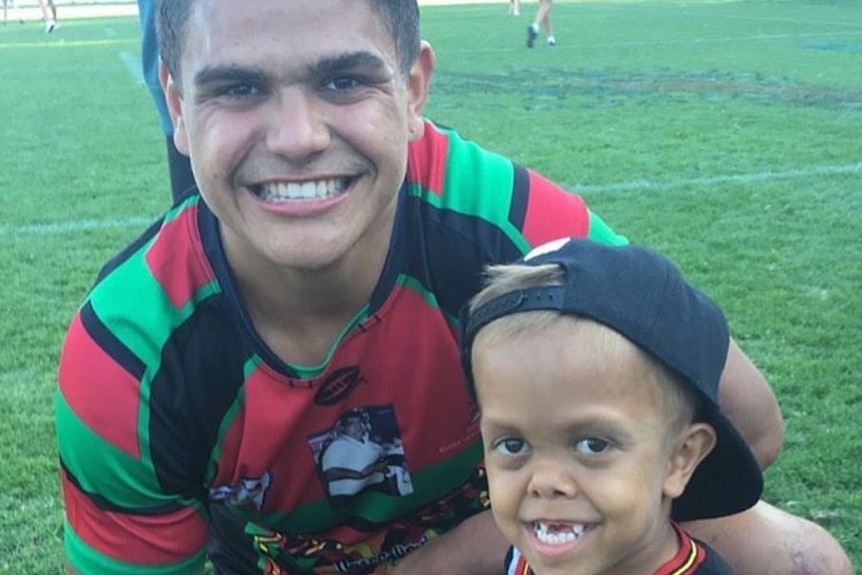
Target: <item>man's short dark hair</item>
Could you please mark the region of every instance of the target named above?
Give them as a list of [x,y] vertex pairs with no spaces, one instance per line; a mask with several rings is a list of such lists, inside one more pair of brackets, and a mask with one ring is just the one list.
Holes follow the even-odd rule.
[[[373,10],[383,17],[394,40],[401,74],[406,77],[418,55],[420,44],[419,21],[419,10],[417,0],[363,0],[370,3]],[[157,0],[156,21],[159,53],[173,77],[178,81],[181,75],[180,64],[188,23],[195,6],[195,0]]]

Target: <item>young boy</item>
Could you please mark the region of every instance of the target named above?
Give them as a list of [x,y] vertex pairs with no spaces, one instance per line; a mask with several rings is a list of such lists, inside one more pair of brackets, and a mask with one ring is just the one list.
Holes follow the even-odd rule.
[[718,385],[729,340],[727,325],[719,309],[701,293],[687,285],[675,267],[656,253],[632,246],[612,247],[581,239],[563,239],[537,248],[517,264],[491,267],[486,287],[473,299],[462,325],[462,357],[472,396],[478,401],[492,512],[499,527],[513,545],[507,558],[508,574],[572,575],[727,574],[733,571],[714,551],[686,534],[675,522],[721,516],[745,510],[757,502],[762,490],[762,474],[748,447],[718,406]]

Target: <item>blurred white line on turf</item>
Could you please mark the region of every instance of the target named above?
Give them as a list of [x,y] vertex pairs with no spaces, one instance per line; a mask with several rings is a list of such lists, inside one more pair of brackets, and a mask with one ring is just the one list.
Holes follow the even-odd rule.
[[[567,189],[582,193],[600,193],[655,190],[660,191],[669,190],[688,186],[695,187],[708,187],[728,183],[751,183],[785,179],[817,177],[862,173],[862,162],[853,164],[826,166],[816,166],[808,168],[794,168],[778,171],[766,171],[753,173],[661,181],[650,181],[644,180],[607,184],[566,184]],[[21,225],[0,225],[0,237],[9,236],[42,236],[112,229],[144,228],[153,222],[155,218],[130,217],[119,219],[90,219],[43,224]]]
[[[826,39],[843,36],[858,36],[859,32],[854,29],[844,31],[827,31],[803,33],[782,33],[741,36],[703,37],[690,38],[612,41],[608,42],[579,42],[575,41],[557,45],[556,49],[587,51],[594,49],[601,49],[636,48],[652,46],[691,45],[754,42],[760,42],[791,39],[822,38]],[[507,53],[512,51],[512,47],[479,47],[447,49],[446,45],[436,45],[435,52],[444,56],[468,52],[495,53]]]
[[697,187],[708,187],[721,184],[736,183],[749,183],[788,179],[862,173],[862,162],[854,164],[826,166],[816,166],[808,168],[793,168],[777,171],[767,171],[743,174],[714,176],[664,181],[650,181],[642,180],[618,183],[593,185],[587,184],[574,184],[567,188],[580,193],[601,193],[646,190],[656,190],[660,191],[680,188],[688,186]]
[[142,66],[140,59],[131,53],[123,51],[118,53],[121,60],[132,76],[136,83],[144,85],[145,81],[143,77]]
[[100,230],[105,229],[124,229],[136,227],[143,228],[153,222],[155,218],[138,218],[112,219],[106,219],[102,220],[92,219],[52,223],[15,226],[7,225],[0,225],[0,237],[25,235],[32,236],[42,236]]

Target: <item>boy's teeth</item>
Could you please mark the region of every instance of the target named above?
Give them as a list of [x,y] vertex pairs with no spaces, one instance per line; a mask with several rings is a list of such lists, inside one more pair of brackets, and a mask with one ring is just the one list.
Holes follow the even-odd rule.
[[557,545],[575,541],[583,535],[587,527],[582,524],[548,524],[540,522],[535,522],[533,526],[537,537],[541,542],[546,544]]

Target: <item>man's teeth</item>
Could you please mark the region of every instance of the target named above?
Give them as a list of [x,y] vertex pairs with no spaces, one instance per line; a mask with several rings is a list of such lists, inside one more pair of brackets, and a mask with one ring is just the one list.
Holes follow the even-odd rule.
[[549,524],[538,522],[534,522],[533,527],[537,537],[542,543],[553,545],[558,545],[568,543],[576,540],[582,536],[587,529],[585,525],[581,524],[566,525],[558,524]]
[[302,182],[286,182],[272,183],[260,186],[259,193],[262,198],[269,201],[283,201],[302,200],[323,199],[335,196],[345,190],[349,180],[345,178]]

